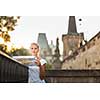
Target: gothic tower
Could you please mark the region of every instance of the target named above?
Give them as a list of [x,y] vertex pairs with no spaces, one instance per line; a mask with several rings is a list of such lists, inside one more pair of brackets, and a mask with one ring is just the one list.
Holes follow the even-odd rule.
[[48,43],[46,36],[46,34],[44,33],[39,33],[37,43],[39,44],[40,48],[40,53],[43,58],[44,58],[51,55],[51,51],[49,46]]
[[63,58],[68,57],[70,54],[71,56],[71,53],[75,51],[77,49],[82,45],[82,42],[84,38],[84,34],[82,33],[77,33],[77,28],[76,23],[75,16],[69,16],[68,30],[68,33],[67,34],[63,34],[62,36],[63,46]]
[[72,33],[77,33],[76,23],[75,16],[70,16],[69,19],[68,32],[68,34],[72,34],[70,33],[74,34]]

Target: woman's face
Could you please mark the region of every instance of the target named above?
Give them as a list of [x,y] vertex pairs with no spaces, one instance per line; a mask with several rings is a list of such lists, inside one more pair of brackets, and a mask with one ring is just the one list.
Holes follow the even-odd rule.
[[31,44],[31,51],[33,56],[37,56],[37,55],[39,51],[39,49],[37,45],[33,44],[32,46]]

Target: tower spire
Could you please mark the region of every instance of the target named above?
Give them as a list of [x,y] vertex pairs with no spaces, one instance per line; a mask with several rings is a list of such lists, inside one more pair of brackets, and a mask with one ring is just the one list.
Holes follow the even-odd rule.
[[40,51],[41,56],[43,57],[50,56],[51,55],[51,51],[49,46],[48,43],[46,36],[46,34],[44,33],[39,33],[37,42],[39,45],[41,50]]
[[75,16],[69,16],[69,21],[68,30],[68,34],[78,33],[77,32],[76,23]]

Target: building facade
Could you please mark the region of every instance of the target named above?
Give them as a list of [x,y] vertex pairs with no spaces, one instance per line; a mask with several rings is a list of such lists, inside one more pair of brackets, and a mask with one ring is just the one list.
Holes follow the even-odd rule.
[[80,47],[81,47],[82,44],[84,39],[84,33],[78,33],[77,30],[75,16],[69,16],[69,22],[68,29],[68,33],[67,34],[63,34],[62,36],[63,46],[63,58],[65,58],[69,56],[70,54],[71,56],[71,53],[78,49]]
[[62,37],[63,43],[63,55],[64,55],[62,63],[62,68],[60,69],[100,69],[100,55],[99,57],[100,53],[100,32],[99,32],[87,42],[86,41],[84,45],[83,43],[84,39],[84,34],[82,33],[78,34],[77,31],[75,19],[75,16],[70,16],[69,19],[68,33],[67,35],[63,35]]
[[79,48],[69,56],[63,60],[62,67],[62,69],[100,69],[100,32],[98,33],[84,45],[83,46]]

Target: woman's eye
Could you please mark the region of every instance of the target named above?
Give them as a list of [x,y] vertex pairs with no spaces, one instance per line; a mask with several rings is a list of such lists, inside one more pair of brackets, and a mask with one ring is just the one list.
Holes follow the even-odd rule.
[[36,50],[38,48],[31,48],[32,50],[35,49]]

